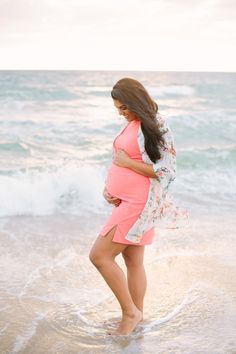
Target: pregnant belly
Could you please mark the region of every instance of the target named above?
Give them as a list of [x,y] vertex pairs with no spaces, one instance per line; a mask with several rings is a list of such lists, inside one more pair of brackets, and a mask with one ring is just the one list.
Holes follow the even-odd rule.
[[130,201],[144,203],[146,202],[148,196],[150,184],[150,181],[148,177],[144,176],[133,171],[131,169],[120,167],[114,164],[112,164],[108,171],[107,179],[106,184],[107,189],[110,194],[119,198],[126,201]]

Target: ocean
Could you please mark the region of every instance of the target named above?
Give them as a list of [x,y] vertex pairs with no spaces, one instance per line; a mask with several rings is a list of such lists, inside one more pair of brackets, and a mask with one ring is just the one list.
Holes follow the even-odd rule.
[[[66,353],[132,353],[155,354],[236,353],[236,223],[235,218],[236,196],[236,73],[153,72],[119,71],[0,71],[0,293],[0,353]],[[114,327],[120,315],[119,305],[108,287],[88,258],[89,251],[111,211],[111,205],[107,204],[102,195],[107,169],[111,160],[112,142],[125,119],[116,112],[110,93],[113,85],[122,77],[132,77],[142,82],[158,105],[160,113],[166,117],[173,133],[177,152],[177,175],[169,190],[178,205],[188,210],[189,219],[177,229],[157,228],[154,243],[146,248],[145,260],[148,282],[145,306],[144,321],[128,338],[108,338],[106,330]],[[120,255],[117,262],[125,269]]]

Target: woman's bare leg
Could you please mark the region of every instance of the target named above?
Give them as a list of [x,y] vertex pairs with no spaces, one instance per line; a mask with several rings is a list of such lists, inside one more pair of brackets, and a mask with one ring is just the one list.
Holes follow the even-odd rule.
[[122,310],[122,319],[117,330],[114,334],[129,334],[135,327],[139,323],[142,318],[142,314],[138,308],[135,305],[130,294],[126,279],[124,274],[122,270],[115,261],[115,257],[120,253],[126,249],[127,245],[113,242],[112,240],[116,229],[116,226],[108,232],[106,236],[99,236],[95,242],[90,252],[90,261],[94,264],[101,274],[115,295],[119,302]]
[[136,246],[130,245],[123,250],[122,254],[126,264],[127,268],[127,272],[128,288],[134,303],[139,310],[143,313],[143,305],[147,284],[145,269],[143,264],[144,252],[144,246]]

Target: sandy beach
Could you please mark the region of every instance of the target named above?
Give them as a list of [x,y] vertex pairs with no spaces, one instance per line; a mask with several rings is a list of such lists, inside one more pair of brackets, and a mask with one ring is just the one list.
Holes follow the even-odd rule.
[[[211,353],[234,353],[236,346],[235,338],[236,320],[236,273],[235,264],[236,242],[234,221],[200,220],[193,220],[182,230],[160,230],[156,233],[154,245],[146,247],[145,261],[149,284],[147,292],[144,321],[129,338],[116,338],[112,340],[106,336],[106,331],[113,328],[119,319],[119,306],[108,288],[101,280],[89,262],[88,257],[89,247],[95,236],[95,230],[91,230],[89,218],[83,219],[83,223],[75,217],[17,217],[9,219],[1,219],[1,353],[120,353],[120,349],[130,353],[135,350],[141,353]],[[101,222],[98,216],[95,224],[98,229]],[[119,264],[123,267],[122,259],[118,258]]]

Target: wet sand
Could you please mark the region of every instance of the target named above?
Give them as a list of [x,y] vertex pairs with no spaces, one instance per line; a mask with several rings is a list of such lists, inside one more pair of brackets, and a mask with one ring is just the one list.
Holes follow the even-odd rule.
[[[1,353],[66,353],[141,353],[236,353],[236,249],[235,220],[225,217],[191,219],[186,227],[178,230],[156,230],[155,243],[146,247],[145,262],[148,280],[148,287],[146,296],[144,321],[136,329],[131,336],[119,338],[108,338],[105,331],[114,329],[120,317],[119,306],[110,290],[88,259],[88,252],[106,216],[102,217],[98,215],[91,218],[61,215],[63,216],[0,218],[0,225],[0,285],[0,331]],[[119,263],[125,270],[122,258],[117,257]]]

